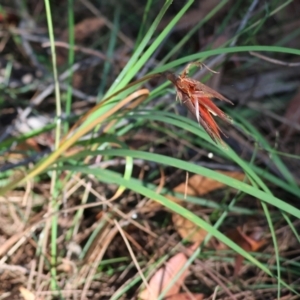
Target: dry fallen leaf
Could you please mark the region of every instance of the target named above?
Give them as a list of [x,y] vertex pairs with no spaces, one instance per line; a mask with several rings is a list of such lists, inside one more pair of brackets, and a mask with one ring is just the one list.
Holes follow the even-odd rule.
[[[184,193],[191,196],[201,196],[208,193],[221,188],[225,187],[226,185],[220,182],[210,178],[199,175],[195,175],[191,177],[190,177],[187,184],[184,182],[177,186],[174,190],[175,192]],[[242,181],[245,177],[244,173],[239,172],[221,171],[217,171],[221,174],[223,174],[235,179]]]
[[[192,196],[201,196],[210,192],[217,189],[221,188],[225,186],[224,184],[212,179],[199,175],[195,175],[190,177],[187,184],[183,183],[177,186],[173,191]],[[193,242],[197,242],[201,243],[204,239],[208,233],[203,229],[198,227],[194,223],[178,214],[173,214],[172,218],[174,226],[181,237],[189,241]],[[218,171],[220,173],[239,180],[243,180],[245,176],[243,173],[237,172],[232,172]],[[166,197],[173,201],[178,203],[183,201],[175,197],[167,195]]]
[[[170,283],[174,278],[183,268],[187,261],[187,256],[183,253],[178,253],[168,260],[165,265],[156,272],[152,277],[149,282],[150,292],[147,288],[140,293],[139,299],[148,300],[156,300],[160,294]],[[184,282],[185,279],[188,274],[188,270],[185,270],[178,279],[168,291],[165,295],[165,298],[169,299],[169,297],[179,294],[180,288]],[[198,246],[196,243],[189,248],[190,252],[194,251]]]
[[[258,227],[255,228],[251,234],[247,235],[244,233],[241,227],[237,227],[237,228],[231,230],[225,235],[246,251],[249,252],[254,252],[261,248],[266,243],[266,239],[262,239],[263,232],[262,228]],[[238,254],[235,259],[234,274],[236,277],[239,273],[244,259],[244,257]],[[228,248],[225,244],[220,243],[218,247],[219,251],[221,249],[228,249]]]
[[191,242],[197,242],[201,243],[205,238],[207,234],[207,231],[195,225],[194,223],[178,214],[173,213],[175,214],[172,214],[172,219],[174,226],[176,230],[182,238]]
[[[169,260],[164,267],[158,270],[150,280],[149,285],[151,291],[150,293],[147,289],[141,292],[140,298],[144,300],[153,300],[157,299],[160,294],[169,284],[179,271],[180,271],[187,261],[187,257],[182,253],[178,253]],[[165,296],[166,297],[179,293],[180,287],[184,280],[187,275],[188,270],[184,272],[184,273],[172,287],[168,291]]]

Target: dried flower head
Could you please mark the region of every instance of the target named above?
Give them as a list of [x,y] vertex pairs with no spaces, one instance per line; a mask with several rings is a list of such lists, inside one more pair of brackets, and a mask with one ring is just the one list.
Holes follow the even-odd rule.
[[178,76],[170,72],[166,72],[165,74],[168,80],[169,80],[175,85],[177,92],[177,97],[180,99],[181,103],[185,104],[189,110],[196,118],[198,122],[199,122],[214,141],[223,144],[221,136],[221,130],[212,116],[217,116],[226,121],[232,123],[232,119],[221,110],[213,103],[211,99],[214,98],[225,101],[231,104],[234,104],[232,102],[217,92],[200,82],[188,77],[188,73],[189,69],[192,65],[198,65],[202,66],[203,64],[199,62],[195,62],[193,63],[189,63],[185,68],[182,73]]

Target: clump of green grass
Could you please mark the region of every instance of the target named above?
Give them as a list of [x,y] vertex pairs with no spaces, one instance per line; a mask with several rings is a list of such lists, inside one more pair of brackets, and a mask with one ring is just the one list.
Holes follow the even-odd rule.
[[[148,13],[154,3],[148,0],[137,40],[130,58],[120,73],[105,92],[106,78],[99,84],[99,104],[82,118],[74,130],[68,121],[62,122],[61,118],[63,111],[69,116],[72,109],[72,72],[67,80],[68,88],[66,94],[61,97],[55,51],[55,26],[52,22],[53,14],[50,1],[45,0],[45,8],[51,46],[56,113],[55,128],[50,126],[2,143],[1,150],[7,150],[13,141],[17,143],[49,130],[55,129],[55,144],[52,153],[38,160],[32,168],[25,168],[26,174],[6,183],[9,173],[3,173],[2,177],[5,181],[0,191],[0,195],[8,195],[15,188],[27,182],[39,183],[46,176],[50,185],[50,195],[46,218],[37,222],[43,225],[43,233],[36,237],[38,261],[38,275],[42,274],[44,268],[50,272],[50,290],[64,297],[63,279],[75,289],[82,289],[82,295],[86,295],[94,279],[111,277],[122,272],[128,267],[134,275],[126,280],[127,284],[116,287],[109,299],[118,299],[136,291],[141,278],[133,269],[127,257],[114,257],[114,261],[105,260],[105,251],[99,245],[107,244],[105,250],[111,245],[118,232],[112,220],[139,225],[129,212],[125,214],[119,207],[124,208],[116,199],[127,202],[128,193],[156,201],[168,210],[183,216],[209,233],[203,244],[188,261],[190,266],[199,258],[204,260],[209,252],[204,248],[213,236],[233,250],[224,260],[229,259],[233,252],[242,255],[246,260],[246,264],[252,266],[256,273],[262,272],[273,284],[260,286],[258,282],[253,282],[256,287],[262,289],[275,288],[279,299],[282,292],[288,291],[296,296],[299,292],[293,281],[289,282],[287,275],[291,272],[298,277],[297,265],[294,261],[289,268],[282,264],[285,258],[281,257],[276,222],[279,218],[299,242],[298,230],[295,224],[300,217],[300,210],[294,205],[275,195],[270,186],[282,189],[287,193],[298,196],[300,192],[299,186],[281,156],[252,123],[250,119],[243,117],[243,107],[229,110],[237,128],[250,136],[255,141],[252,156],[246,160],[229,147],[226,151],[214,143],[195,121],[173,113],[174,103],[162,110],[160,104],[149,104],[156,99],[166,97],[171,94],[175,101],[174,92],[168,82],[163,82],[152,90],[141,88],[141,83],[130,85],[132,81],[138,77],[141,70],[155,55],[163,43],[169,40],[176,23],[187,13],[194,1],[187,1],[164,29],[158,34],[157,27],[173,2],[166,1],[149,27]],[[184,54],[187,43],[192,42],[195,33],[219,11],[228,1],[221,1],[204,19],[199,21],[158,63],[146,76],[183,67],[186,63],[198,60],[209,61],[211,57],[222,59],[231,55],[246,54],[251,51],[296,55],[300,55],[300,51],[280,45],[263,45],[256,42],[256,37],[267,29],[267,20],[283,9],[290,1],[282,5],[273,0],[266,10],[262,9],[253,14],[252,2],[248,8],[239,0],[228,14],[233,16],[247,8],[234,35],[218,49],[211,49],[210,45],[203,51],[188,55]],[[147,178],[159,178],[159,170],[170,168],[215,179],[238,191],[228,202],[220,204],[217,198],[213,201],[202,201],[219,212],[219,219],[212,224],[189,210],[165,197],[166,189],[160,192],[157,185],[136,175],[136,161],[151,167]],[[273,244],[274,258],[271,265],[266,264],[271,257],[262,259],[263,253],[249,253],[228,238],[219,228],[226,223],[230,212],[250,214],[252,210],[239,205],[244,197],[260,202]],[[100,206],[104,218],[97,220],[94,215],[94,230],[81,242],[82,250],[78,257],[81,264],[88,257],[88,262],[79,268],[78,276],[63,278],[57,267],[72,251],[59,247],[58,240],[67,247],[79,233],[81,227],[88,227],[85,214],[89,206]],[[248,177],[244,183],[209,168],[198,165],[186,159],[189,148],[184,145],[191,145],[206,153],[211,152],[221,161],[241,169]],[[66,234],[60,235],[60,216],[69,211],[63,209],[65,192],[71,197],[73,188],[78,190],[80,179],[84,190],[77,196],[79,200]],[[128,137],[144,131],[154,132],[160,137],[159,141],[154,140],[151,144],[145,143],[142,149],[133,149],[127,142]],[[106,57],[113,58],[116,47],[117,34],[120,27],[120,8],[116,8]],[[68,24],[70,49],[68,59],[69,68],[74,62],[74,29],[73,0],[68,2]],[[170,136],[181,145],[182,151],[177,157],[155,153],[159,143],[168,144]],[[261,148],[272,156],[272,162],[281,175],[277,177],[269,170],[256,163],[257,154]],[[149,266],[145,257],[138,256],[145,275],[150,272],[158,257]],[[102,164],[112,162],[117,166],[120,159],[124,159],[124,167],[108,168],[98,167],[99,157]],[[225,18],[220,25],[220,30],[226,30],[230,24],[230,18]],[[108,76],[112,65],[107,61],[104,65],[104,75]],[[90,197],[101,198],[99,205],[95,200],[91,202]],[[107,190],[113,195],[108,202]],[[75,154],[70,153],[70,149],[75,149]],[[101,194],[92,187],[101,189]],[[217,253],[213,252],[213,256],[217,259]],[[253,289],[249,284],[245,289]]]

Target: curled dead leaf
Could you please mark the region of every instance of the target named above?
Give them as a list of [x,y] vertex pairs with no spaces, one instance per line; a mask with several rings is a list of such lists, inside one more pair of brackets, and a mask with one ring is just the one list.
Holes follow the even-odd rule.
[[[261,248],[262,246],[266,244],[266,240],[262,238],[263,232],[262,228],[258,227],[257,227],[248,235],[244,233],[241,227],[237,227],[237,228],[231,230],[226,234],[228,238],[229,238],[246,251],[250,252],[254,252]],[[241,269],[243,261],[244,261],[244,257],[238,254],[235,259],[234,274],[236,276],[238,275]],[[218,247],[219,250],[229,249],[228,248],[227,246],[221,243],[220,243]]]

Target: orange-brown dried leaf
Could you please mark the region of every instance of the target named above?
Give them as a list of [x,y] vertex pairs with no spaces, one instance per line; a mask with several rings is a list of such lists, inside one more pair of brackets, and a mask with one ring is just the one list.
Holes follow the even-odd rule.
[[[149,287],[151,292],[147,289],[144,290],[140,293],[139,298],[145,300],[156,300],[159,296],[162,291],[167,287],[174,278],[181,270],[187,261],[187,256],[183,253],[179,253],[174,256],[161,268],[154,274],[149,283]],[[178,294],[180,290],[180,288],[189,272],[186,270],[178,279],[168,291],[164,297],[167,297]]]
[[[193,196],[201,196],[217,189],[224,187],[225,185],[213,179],[209,178],[199,175],[195,175],[190,177],[187,183],[184,182],[177,186],[174,190],[176,192]],[[189,220],[180,215],[176,214],[172,214],[172,220],[175,228],[178,233],[182,238],[192,242],[202,242],[205,238],[208,232],[199,227]],[[219,173],[224,174],[228,176],[242,181],[245,177],[244,173],[237,172],[233,172],[219,171]],[[167,195],[166,197],[171,200],[175,202],[180,202],[182,201],[173,196]]]
[[[265,239],[261,239],[262,234],[262,230],[260,230],[258,235],[256,232],[252,232],[250,235],[246,235],[242,230],[240,226],[236,228],[231,230],[225,235],[233,241],[243,249],[248,252],[254,252],[261,248],[262,246],[266,244],[266,240]],[[238,275],[241,269],[243,261],[244,261],[244,257],[238,254],[235,259],[234,274],[236,276]],[[227,246],[220,244],[218,248],[221,249],[227,249]]]
[[[263,246],[266,242],[267,241],[261,238],[263,234],[263,230],[259,230],[259,235],[257,235],[254,230],[251,234],[248,235],[243,232],[242,228],[238,226],[238,227],[227,232],[226,236],[236,243],[237,244],[242,247],[243,244],[246,243],[250,246],[250,251],[256,251]],[[255,229],[258,230],[258,228]]]
[[262,239],[261,239],[263,232],[263,231],[261,228],[258,233],[258,235],[254,230],[249,236],[244,233],[240,227],[238,227],[237,230],[238,230],[240,235],[249,245],[252,252],[254,252],[261,248],[266,242],[266,240]]
[[[190,177],[187,183],[185,182],[182,183],[175,187],[174,191],[180,193],[186,194],[192,196],[201,196],[211,192],[218,189],[222,188],[226,186],[225,184],[211,178],[199,175],[195,175],[191,177]],[[245,174],[241,172],[222,171],[218,171],[218,173],[222,174],[227,176],[238,180],[243,181],[245,177]]]
[[[158,270],[152,277],[149,282],[149,286],[151,293],[147,288],[139,294],[139,299],[146,300],[156,300],[159,296],[162,291],[173,281],[175,276],[180,272],[188,260],[186,255],[183,253],[178,253],[168,260],[164,266]],[[173,285],[167,292],[164,299],[169,299],[170,296],[174,296],[178,294],[183,283],[189,272],[185,270]],[[195,251],[199,244],[192,244],[187,250],[187,255],[191,255]]]
[[207,231],[201,228],[191,221],[178,214],[173,213],[175,214],[172,214],[172,220],[175,228],[178,233],[181,237],[182,238],[190,242],[198,243],[202,243],[207,235]]

